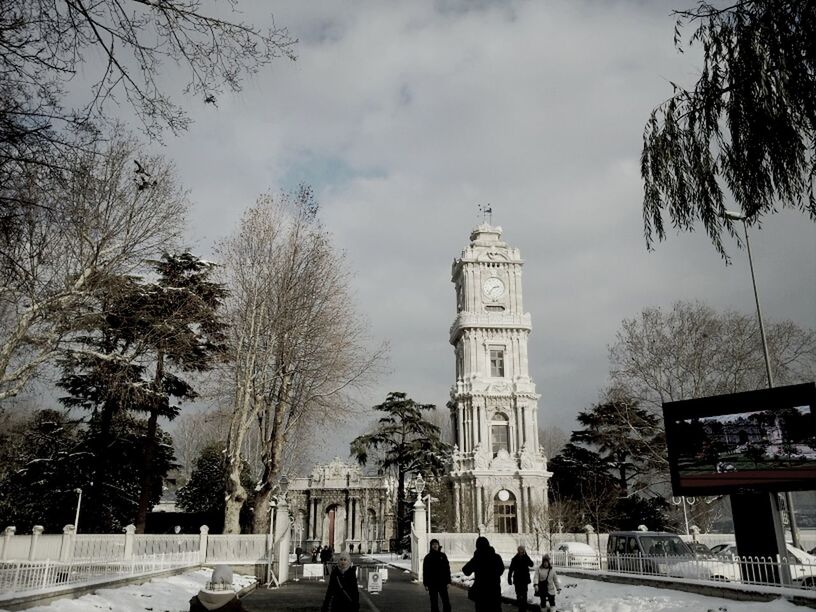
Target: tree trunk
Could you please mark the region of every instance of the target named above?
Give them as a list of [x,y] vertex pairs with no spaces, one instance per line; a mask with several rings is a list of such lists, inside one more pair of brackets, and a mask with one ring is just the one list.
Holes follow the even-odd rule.
[[399,468],[398,475],[397,508],[396,532],[397,548],[400,547],[403,535],[404,507],[405,483],[405,471]]
[[[153,472],[153,465],[155,456],[158,413],[158,408],[154,406],[151,410],[149,416],[141,470],[140,494],[135,522],[136,533],[145,533],[146,517],[150,509],[150,501],[153,484],[156,476]],[[162,393],[163,387],[164,354],[161,349],[157,353],[157,359],[154,383],[154,390],[158,393]]]
[[260,534],[269,533],[270,525],[270,505],[272,498],[272,488],[264,485],[261,490],[255,492],[254,503],[253,527],[251,531],[255,534]]
[[256,512],[253,522],[253,533],[259,534],[268,532],[269,522],[265,514],[281,467],[281,457],[283,446],[284,419],[289,410],[291,387],[291,373],[283,373],[278,397],[273,409],[273,416],[269,436],[265,443],[264,470],[259,492],[256,494],[255,503]]
[[227,468],[228,474],[227,479],[223,534],[241,534],[240,513],[242,508],[247,498],[247,494],[246,490],[241,483],[241,477],[242,465],[240,453],[235,453],[235,457],[231,452],[227,459]]
[[149,417],[142,464],[140,488],[140,494],[136,517],[135,521],[136,533],[145,533],[146,517],[150,509],[150,500],[152,487],[155,477],[153,473],[153,464],[155,455],[157,422],[158,414],[158,410],[151,410]]

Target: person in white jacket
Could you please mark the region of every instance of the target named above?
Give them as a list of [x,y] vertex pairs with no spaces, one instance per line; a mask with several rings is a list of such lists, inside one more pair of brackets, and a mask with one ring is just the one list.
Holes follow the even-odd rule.
[[552,566],[549,555],[545,554],[542,559],[541,565],[537,570],[537,577],[538,589],[542,610],[556,611],[555,595],[561,591],[559,578],[555,570]]

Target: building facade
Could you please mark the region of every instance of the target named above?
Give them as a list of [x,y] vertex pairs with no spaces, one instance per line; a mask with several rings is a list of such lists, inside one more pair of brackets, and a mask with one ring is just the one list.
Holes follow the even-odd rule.
[[394,537],[394,524],[393,503],[395,488],[391,478],[379,476],[364,476],[356,463],[345,463],[336,457],[330,464],[315,466],[310,476],[295,478],[290,482],[288,498],[292,520],[291,540],[294,548],[298,546],[308,551],[317,546],[331,546],[336,552],[348,550],[353,543],[355,551],[378,552],[389,550],[389,541]]
[[451,476],[458,531],[483,531],[497,533],[531,533],[545,530],[548,479],[547,462],[539,448],[537,402],[539,397],[529,373],[527,343],[532,327],[530,314],[523,311],[522,290],[522,259],[519,251],[501,240],[502,228],[483,223],[471,233],[469,244],[453,263],[451,279],[455,286],[457,314],[448,337],[454,348],[456,381],[451,390],[450,406],[454,446]]

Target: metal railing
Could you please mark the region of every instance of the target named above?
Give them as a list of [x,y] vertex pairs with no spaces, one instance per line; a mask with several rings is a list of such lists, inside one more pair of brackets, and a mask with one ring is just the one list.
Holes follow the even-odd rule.
[[555,567],[586,570],[600,573],[638,575],[646,577],[662,577],[677,580],[705,581],[720,585],[727,583],[747,584],[768,587],[789,587],[816,591],[816,563],[804,562],[794,558],[772,558],[725,556],[648,556],[633,554],[576,553],[561,551],[550,552],[552,562]]

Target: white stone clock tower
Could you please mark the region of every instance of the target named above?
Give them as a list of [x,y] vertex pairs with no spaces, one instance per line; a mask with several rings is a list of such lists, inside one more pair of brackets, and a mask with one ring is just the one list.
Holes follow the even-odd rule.
[[482,531],[494,533],[529,533],[542,531],[547,509],[547,485],[550,475],[545,458],[539,450],[537,404],[539,396],[529,375],[527,341],[532,328],[530,315],[522,310],[522,259],[519,251],[501,240],[502,228],[483,223],[471,233],[469,244],[452,266],[452,280],[456,289],[457,316],[450,330],[450,343],[455,347],[456,381],[451,390],[450,408],[455,442],[451,475],[458,531]]

